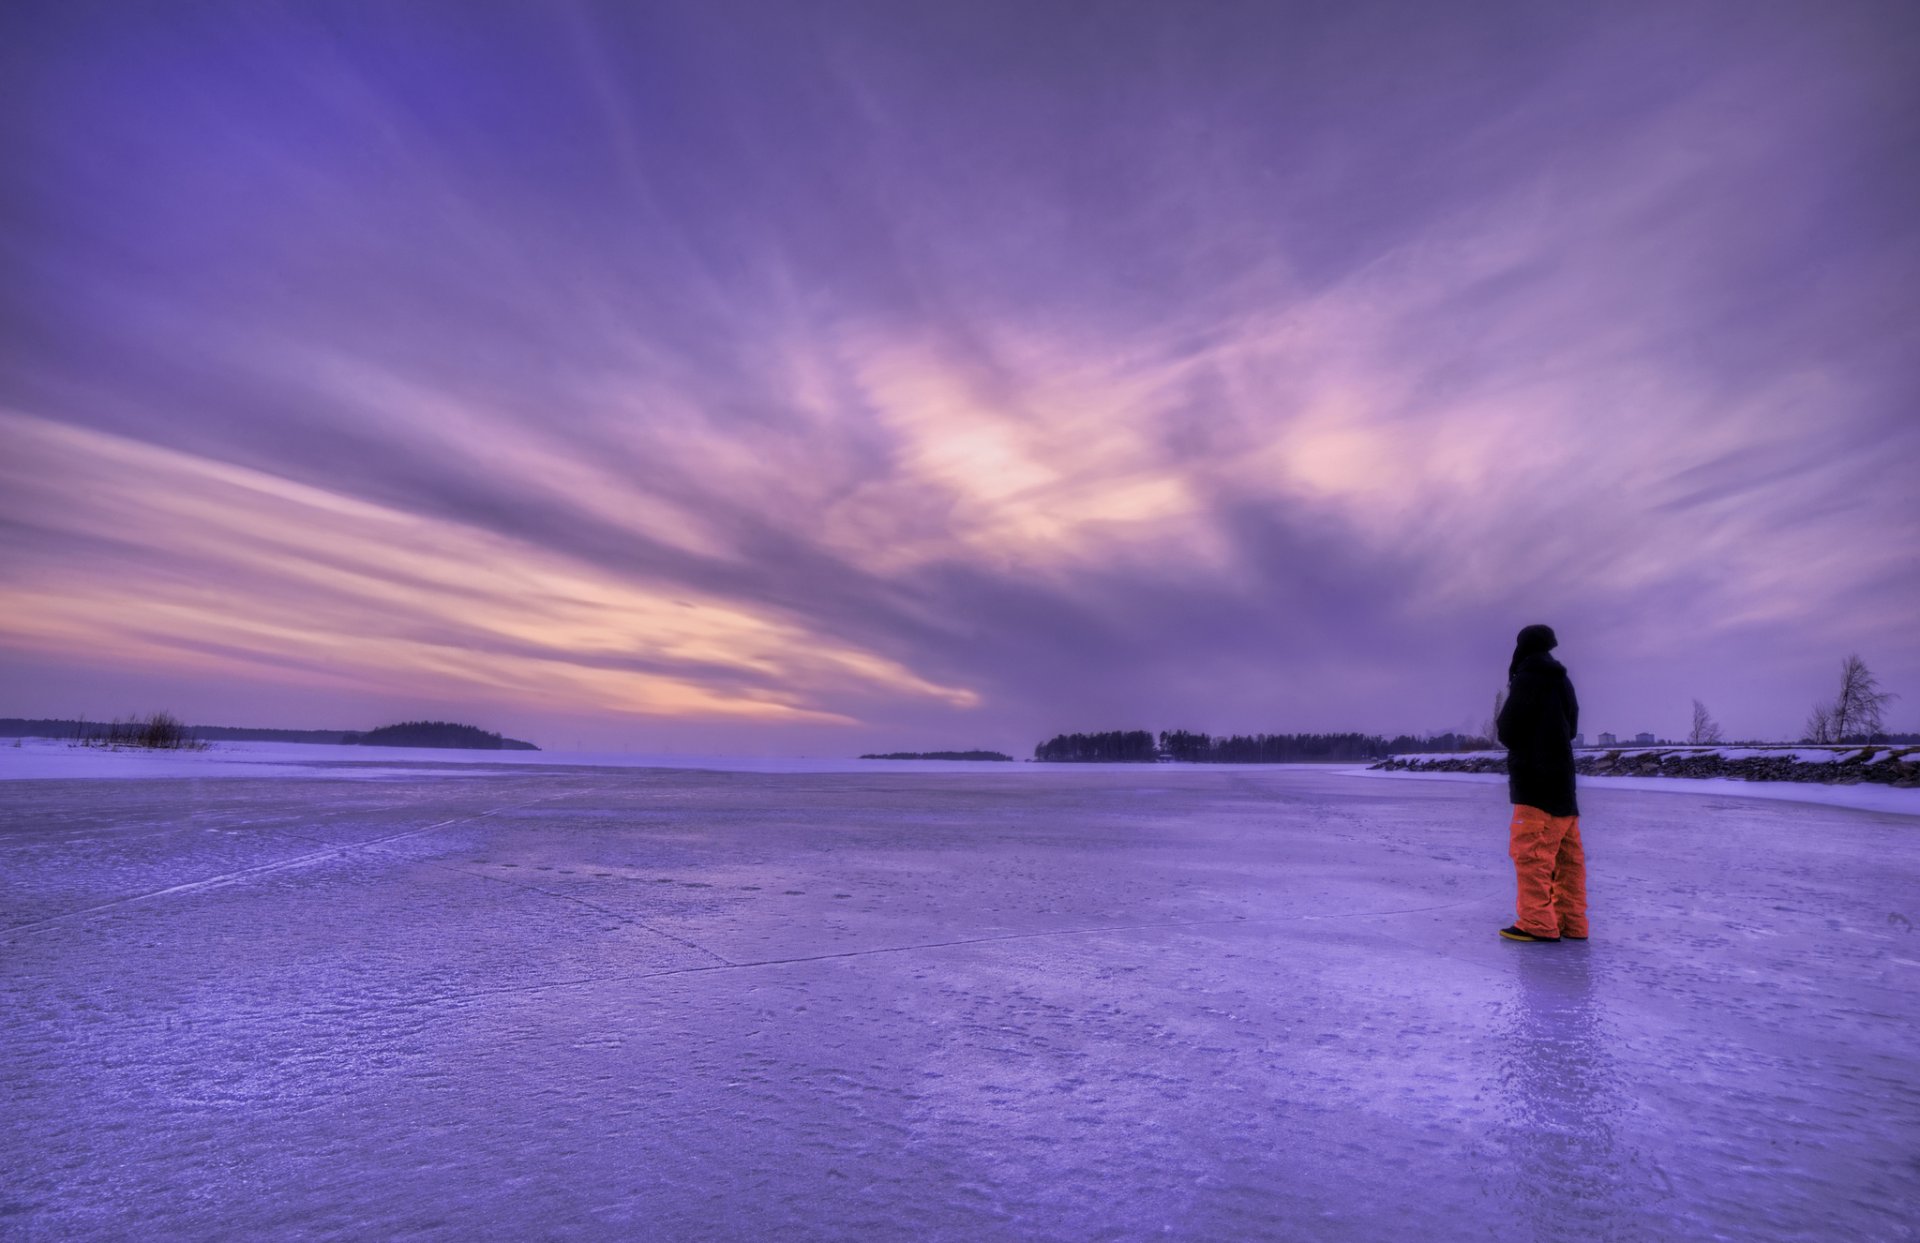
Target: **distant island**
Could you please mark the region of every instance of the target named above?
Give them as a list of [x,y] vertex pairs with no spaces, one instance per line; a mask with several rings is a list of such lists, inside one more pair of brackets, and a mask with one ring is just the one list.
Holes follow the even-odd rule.
[[858,758],[872,760],[931,760],[1012,762],[1012,757],[996,751],[984,750],[962,751],[902,752],[864,754]]
[[[247,741],[328,745],[362,745],[491,750],[540,750],[534,743],[504,737],[472,726],[436,721],[398,723],[370,731],[310,730],[216,726],[176,726],[194,743]],[[31,737],[93,742],[114,738],[125,723],[96,722],[80,719],[0,718],[0,737]]]
[[512,739],[468,725],[437,721],[420,721],[395,724],[368,731],[345,740],[355,745],[490,750],[515,750],[538,751],[538,747],[529,742]]

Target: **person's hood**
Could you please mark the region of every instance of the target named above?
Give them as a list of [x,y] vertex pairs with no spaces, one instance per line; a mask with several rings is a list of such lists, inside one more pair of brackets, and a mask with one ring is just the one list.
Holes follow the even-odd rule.
[[1524,627],[1517,636],[1515,649],[1509,668],[1509,679],[1518,673],[1523,665],[1536,656],[1547,659],[1550,664],[1557,664],[1545,655],[1557,646],[1557,637],[1549,625],[1535,624]]

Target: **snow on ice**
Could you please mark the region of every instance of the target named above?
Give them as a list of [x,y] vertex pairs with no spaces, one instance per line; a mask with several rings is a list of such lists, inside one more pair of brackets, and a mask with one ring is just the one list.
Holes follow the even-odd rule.
[[817,764],[812,772],[618,767],[550,754],[333,756],[315,747],[122,757],[0,746],[0,772],[47,775],[0,783],[0,1238],[835,1239],[1911,1239],[1920,1186],[1916,807],[1863,810],[1766,800],[1734,782],[1582,782],[1595,936],[1587,945],[1516,946],[1492,935],[1512,917],[1504,796],[1496,780],[1366,779],[1327,769]]

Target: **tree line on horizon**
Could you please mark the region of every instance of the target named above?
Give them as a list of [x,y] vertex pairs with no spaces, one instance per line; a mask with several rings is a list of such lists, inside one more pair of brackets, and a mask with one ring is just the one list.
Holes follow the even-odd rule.
[[375,745],[494,750],[540,750],[534,744],[463,724],[438,721],[403,722],[366,731],[280,729],[186,725],[172,713],[160,712],[104,722],[75,718],[0,718],[0,737],[33,737],[70,740],[89,746],[204,749],[206,742],[253,741],[348,745]]
[[1450,732],[1420,736],[1402,735],[1391,737],[1358,733],[1314,733],[1219,735],[1183,730],[1161,731],[1157,740],[1150,730],[1062,733],[1036,746],[1033,759],[1044,762],[1152,763],[1162,759],[1192,763],[1265,763],[1342,762],[1377,759],[1405,751],[1450,752],[1489,749],[1493,744],[1487,738]]

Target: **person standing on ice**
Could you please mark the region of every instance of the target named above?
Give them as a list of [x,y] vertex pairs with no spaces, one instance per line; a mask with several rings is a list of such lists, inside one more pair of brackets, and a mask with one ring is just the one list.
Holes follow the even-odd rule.
[[1495,725],[1500,743],[1507,748],[1510,796],[1514,806],[1509,849],[1517,874],[1517,919],[1498,934],[1513,941],[1542,943],[1588,939],[1584,857],[1579,832],[1572,739],[1578,730],[1578,702],[1565,666],[1547,654],[1558,645],[1554,632],[1547,625],[1529,625],[1519,632],[1510,666],[1508,693]]

